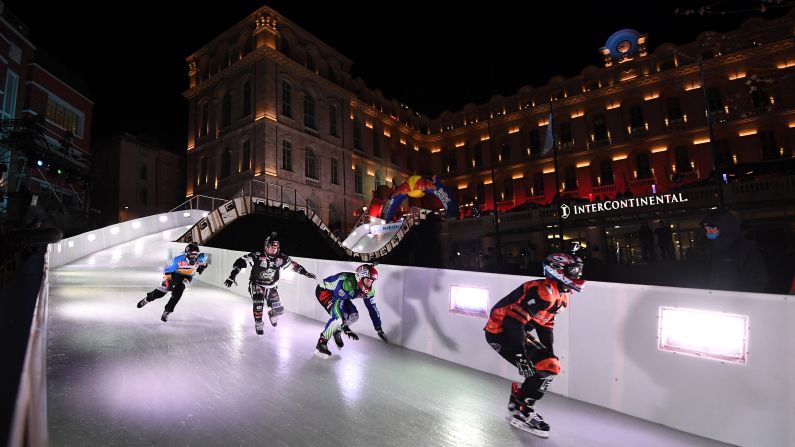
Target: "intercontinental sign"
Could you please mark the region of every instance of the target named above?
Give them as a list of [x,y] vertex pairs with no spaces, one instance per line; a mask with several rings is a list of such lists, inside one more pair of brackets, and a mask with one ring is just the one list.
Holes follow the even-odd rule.
[[602,202],[584,204],[560,205],[561,217],[565,219],[572,215],[580,215],[631,208],[645,207],[649,206],[687,202],[689,200],[684,197],[682,193],[674,194],[663,194],[651,196],[634,198],[627,198],[616,200],[609,200]]

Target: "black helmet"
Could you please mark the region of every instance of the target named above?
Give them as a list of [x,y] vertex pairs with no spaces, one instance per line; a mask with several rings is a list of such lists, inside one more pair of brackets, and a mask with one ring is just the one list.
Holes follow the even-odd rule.
[[580,258],[566,253],[552,253],[546,257],[543,263],[543,270],[544,276],[558,281],[567,288],[580,292],[586,282],[581,279],[583,265]]
[[264,251],[267,256],[278,256],[280,253],[280,243],[277,237],[277,233],[273,232],[270,236],[265,239],[264,246]]
[[198,257],[200,250],[198,244],[194,242],[190,242],[185,248],[185,252],[187,256],[187,257],[190,261],[194,261]]

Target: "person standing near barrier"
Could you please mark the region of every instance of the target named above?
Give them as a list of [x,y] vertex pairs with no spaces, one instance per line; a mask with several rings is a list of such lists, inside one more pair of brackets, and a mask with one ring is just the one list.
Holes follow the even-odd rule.
[[701,221],[711,252],[707,280],[707,288],[714,289],[755,292],[765,292],[769,279],[769,275],[762,255],[757,245],[753,240],[747,239],[742,234],[739,222],[728,211],[719,211],[710,214]]
[[[564,310],[568,305],[571,291],[581,291],[585,283],[581,278],[583,266],[581,259],[575,255],[564,253],[552,253],[543,260],[544,279],[525,282],[494,305],[490,312],[489,319],[484,329],[486,340],[493,349],[518,369],[519,374],[525,378],[523,384],[513,383],[508,405],[508,410],[512,426],[544,438],[549,437],[550,427],[535,410],[535,402],[543,397],[551,381],[560,371],[560,365],[553,349],[553,330],[556,315]],[[530,334],[535,330],[536,336]]]

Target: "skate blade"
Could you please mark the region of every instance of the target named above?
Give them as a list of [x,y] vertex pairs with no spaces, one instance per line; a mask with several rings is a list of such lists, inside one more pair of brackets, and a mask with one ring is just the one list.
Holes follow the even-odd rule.
[[321,359],[328,359],[331,357],[329,356],[331,355],[322,353],[319,351],[315,350],[313,353],[314,356]]
[[521,430],[543,438],[549,438],[549,432],[535,429],[527,424],[514,418],[512,418],[510,422],[512,426]]

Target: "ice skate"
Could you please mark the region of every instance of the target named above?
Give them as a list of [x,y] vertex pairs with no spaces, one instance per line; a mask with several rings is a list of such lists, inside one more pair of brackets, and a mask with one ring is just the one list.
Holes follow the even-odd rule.
[[537,414],[533,408],[528,406],[521,406],[514,410],[510,423],[513,426],[519,429],[543,438],[548,438],[550,427],[539,414]]
[[171,312],[164,310],[164,311],[161,316],[161,321],[166,322],[168,321],[168,317]]
[[330,358],[331,354],[327,346],[328,339],[321,337],[318,342],[316,346],[316,351],[315,349],[314,355],[319,358],[326,359]]
[[145,296],[144,298],[137,303],[137,308],[141,308],[145,306],[148,302]]
[[257,320],[259,321],[255,321],[255,330],[258,335],[263,335],[264,333],[264,322],[261,320]]
[[277,326],[278,320],[280,313],[277,313],[273,310],[269,310],[268,313],[269,320],[272,326],[275,327]]
[[333,334],[334,341],[336,345],[339,349],[343,349],[344,344],[341,331],[338,331]]

